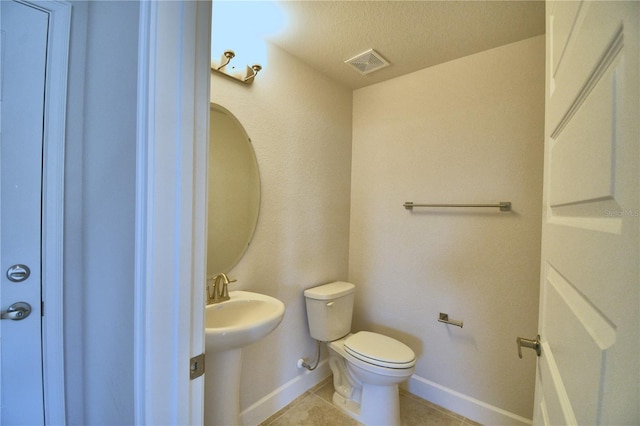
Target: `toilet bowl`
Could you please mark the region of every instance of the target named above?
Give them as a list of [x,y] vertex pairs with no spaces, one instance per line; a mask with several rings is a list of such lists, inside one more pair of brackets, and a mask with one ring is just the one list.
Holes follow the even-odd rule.
[[[352,417],[366,425],[400,425],[400,420],[398,384],[410,378],[415,370],[415,357],[410,348],[398,341],[389,337],[375,333],[362,331],[328,343],[330,362],[330,367],[333,373],[334,388],[333,403]],[[355,356],[350,348],[355,338],[360,343],[369,342],[373,345],[383,340],[385,347],[378,346],[377,349],[384,349],[388,352],[396,352],[393,356],[385,358],[380,356],[376,351],[370,352],[360,350]],[[389,367],[390,364],[395,364],[395,367]]]
[[366,425],[400,425],[398,384],[408,379],[415,370],[416,355],[408,346],[390,337],[381,334],[365,331],[350,333],[355,286],[345,282],[335,282],[305,290],[306,305],[311,336],[315,339],[326,343],[329,350],[329,364],[332,371],[334,388],[333,403],[351,417]]

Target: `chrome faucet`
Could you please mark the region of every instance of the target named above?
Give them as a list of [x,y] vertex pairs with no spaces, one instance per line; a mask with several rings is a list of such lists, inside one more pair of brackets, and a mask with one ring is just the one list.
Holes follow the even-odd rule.
[[[222,302],[230,299],[228,288],[228,284],[237,281],[235,280],[230,280],[225,273],[220,273],[213,278],[207,280],[207,304],[213,304]],[[214,284],[209,284],[212,280]]]

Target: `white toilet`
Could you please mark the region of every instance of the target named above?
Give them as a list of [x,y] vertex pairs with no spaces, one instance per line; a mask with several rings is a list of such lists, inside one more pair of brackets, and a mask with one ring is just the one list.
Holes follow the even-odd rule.
[[334,388],[333,403],[353,418],[366,425],[400,425],[399,398],[398,384],[408,379],[414,372],[416,359],[413,351],[406,345],[394,339],[380,334],[364,331],[351,334],[351,326],[355,288],[353,284],[345,282],[335,282],[304,290],[311,338],[328,343],[330,367],[333,373]]

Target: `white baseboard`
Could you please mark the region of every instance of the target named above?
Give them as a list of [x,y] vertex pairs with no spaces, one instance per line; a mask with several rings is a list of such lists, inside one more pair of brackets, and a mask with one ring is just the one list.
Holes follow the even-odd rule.
[[240,419],[243,426],[256,426],[274,414],[330,375],[331,371],[328,363],[328,359],[323,359],[315,370],[311,371],[306,371],[278,388],[255,403],[240,413]]
[[402,387],[411,393],[415,395],[440,406],[484,425],[515,425],[519,426],[532,425],[532,420],[523,417],[499,408],[442,386],[414,374]]
[[[526,426],[532,425],[532,420],[523,417],[499,408],[440,385],[414,374],[402,387],[411,393],[424,399],[484,425],[503,425]],[[314,371],[306,371],[278,388],[255,403],[240,413],[241,422],[243,426],[256,426],[283,408],[331,374],[328,359],[324,359]]]

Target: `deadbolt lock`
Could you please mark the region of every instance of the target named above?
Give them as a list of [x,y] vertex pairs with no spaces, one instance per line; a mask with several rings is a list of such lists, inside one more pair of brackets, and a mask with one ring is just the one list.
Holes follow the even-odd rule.
[[17,264],[10,267],[7,271],[6,275],[9,280],[13,282],[20,282],[24,281],[29,278],[30,274],[30,270],[28,266],[21,264]]

